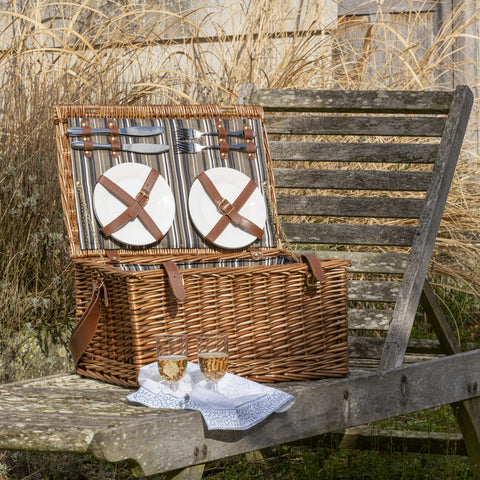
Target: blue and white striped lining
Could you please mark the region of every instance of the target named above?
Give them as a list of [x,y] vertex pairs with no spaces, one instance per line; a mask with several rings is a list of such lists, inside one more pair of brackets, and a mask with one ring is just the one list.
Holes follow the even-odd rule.
[[[86,213],[76,188],[75,197],[80,249],[97,250],[96,235],[100,249],[115,250],[126,246],[110,238],[105,238],[100,231],[100,227],[96,221],[92,201],[93,193],[98,177],[110,168],[121,163],[142,163],[158,170],[170,186],[175,197],[176,211],[172,226],[162,241],[144,248],[192,249],[214,248],[199,235],[191,224],[188,211],[188,195],[194,180],[200,172],[217,167],[227,167],[239,170],[255,181],[265,198],[269,182],[261,119],[224,119],[226,130],[242,130],[243,124],[248,122],[256,134],[255,140],[257,151],[256,159],[252,162],[243,152],[230,152],[227,159],[222,159],[217,151],[206,150],[194,155],[176,154],[176,130],[180,127],[194,128],[203,131],[216,131],[215,119],[117,119],[118,127],[139,126],[165,126],[165,132],[159,136],[147,138],[122,137],[121,141],[125,143],[145,142],[150,143],[161,143],[170,145],[170,151],[160,155],[141,155],[129,152],[121,152],[119,158],[113,158],[108,151],[96,150],[91,157],[85,157],[81,151],[71,149],[71,155],[74,186],[80,181],[87,209]],[[264,236],[249,246],[255,248],[273,248],[277,247],[272,213],[267,202],[267,217]],[[106,128],[107,119],[97,119],[93,118],[89,120],[92,128]],[[217,143],[217,137],[204,137],[196,142],[206,145]],[[69,126],[80,127],[81,118],[70,118]],[[243,138],[229,138],[230,143],[244,143]],[[89,225],[89,217],[96,231],[92,232]],[[132,250],[143,250],[143,248],[127,246]]]
[[[275,256],[269,257],[260,260],[242,259],[238,259],[219,261],[191,262],[176,262],[176,266],[180,269],[207,268],[231,268],[257,266],[285,265],[287,264],[296,263],[292,257],[282,256]],[[156,270],[161,268],[161,264],[114,264],[113,266],[124,271],[139,271]]]

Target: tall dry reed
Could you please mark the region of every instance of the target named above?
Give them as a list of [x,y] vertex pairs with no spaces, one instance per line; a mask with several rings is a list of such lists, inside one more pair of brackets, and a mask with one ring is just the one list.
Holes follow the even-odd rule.
[[[465,15],[469,2],[463,2],[438,24],[433,13],[388,14],[391,6],[419,4],[410,0],[378,2],[378,13],[369,16],[347,15],[337,19],[335,3],[322,0],[294,3],[275,0],[232,2],[231,8],[212,1],[197,2],[197,8],[183,7],[194,2],[107,1],[12,0],[0,15],[0,272],[0,346],[5,365],[31,365],[31,339],[35,337],[38,355],[45,355],[52,336],[65,342],[73,320],[73,284],[63,232],[59,188],[56,178],[56,159],[52,110],[53,103],[95,104],[100,103],[234,103],[240,86],[244,81],[275,88],[370,88],[411,89],[452,88],[452,78],[471,72],[474,59],[461,58],[456,46],[463,42],[477,18]],[[465,144],[465,154],[459,166],[442,225],[434,267],[435,277],[455,280],[441,283],[467,291],[476,299],[480,298],[479,268],[480,200],[476,186],[480,164],[478,145],[473,136]],[[478,89],[478,76],[464,80]],[[3,375],[4,380],[19,374],[14,368]],[[478,45],[480,39],[474,35],[467,38]],[[28,376],[33,371],[19,371]]]

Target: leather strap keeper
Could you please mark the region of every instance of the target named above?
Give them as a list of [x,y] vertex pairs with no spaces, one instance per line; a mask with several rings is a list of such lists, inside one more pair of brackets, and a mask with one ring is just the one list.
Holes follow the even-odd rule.
[[244,124],[243,127],[245,141],[247,153],[247,155],[250,160],[254,160],[256,156],[256,146],[254,142],[254,133],[252,129],[249,124]]
[[253,192],[257,187],[254,181],[250,179],[246,186],[237,198],[232,204],[222,197],[208,176],[202,171],[197,177],[202,184],[205,190],[223,216],[205,237],[207,241],[212,242],[223,232],[230,222],[240,227],[257,238],[262,238],[264,230],[238,213],[241,208],[246,202]]
[[221,158],[226,158],[228,157],[229,149],[229,145],[227,139],[227,131],[222,121],[216,121],[216,126],[218,133],[218,139],[220,147],[220,154]]
[[82,134],[82,139],[84,143],[84,147],[83,154],[86,157],[91,157],[93,153],[93,142],[91,139],[92,129],[87,118],[82,118],[81,122]]
[[314,254],[301,254],[301,259],[306,262],[309,266],[313,276],[315,279],[317,284],[322,282],[325,278],[325,276],[321,262],[319,258]]
[[112,157],[116,158],[120,156],[121,145],[119,139],[119,128],[114,119],[108,119],[107,123],[110,133],[109,140],[112,147],[110,153]]
[[174,295],[181,304],[186,298],[185,292],[183,278],[178,268],[174,262],[170,261],[166,261],[161,264],[165,269]]

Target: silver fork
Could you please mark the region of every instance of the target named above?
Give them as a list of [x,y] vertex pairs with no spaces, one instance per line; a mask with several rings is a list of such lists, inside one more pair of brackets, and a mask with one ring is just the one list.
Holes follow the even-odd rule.
[[[177,149],[179,153],[186,154],[195,154],[200,152],[204,150],[220,150],[220,145],[201,145],[197,143],[184,141],[177,141]],[[246,144],[237,144],[233,145],[229,145],[230,151],[235,151],[246,152]]]
[[[189,128],[179,127],[177,130],[177,136],[179,140],[193,140],[198,139],[204,136],[218,136],[218,131],[203,132],[195,129]],[[240,131],[227,131],[227,136],[238,137],[244,137],[244,131],[242,130]],[[254,134],[255,137],[255,131]]]

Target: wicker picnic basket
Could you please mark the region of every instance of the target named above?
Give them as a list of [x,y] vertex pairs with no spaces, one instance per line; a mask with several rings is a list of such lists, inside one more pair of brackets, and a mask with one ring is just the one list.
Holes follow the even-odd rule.
[[[313,379],[346,375],[348,356],[346,303],[347,287],[346,260],[317,261],[315,256],[298,256],[282,248],[277,219],[273,174],[262,109],[256,106],[87,106],[55,105],[54,110],[57,135],[59,171],[65,220],[71,256],[75,266],[76,282],[77,326],[73,334],[82,345],[71,348],[77,371],[83,375],[126,386],[136,386],[139,368],[155,361],[155,336],[162,333],[187,333],[189,337],[189,360],[196,361],[195,335],[207,332],[225,332],[229,334],[229,371],[260,382]],[[99,219],[96,191],[101,176],[117,165],[144,164],[164,177],[172,191],[175,208],[171,225],[166,233],[147,246],[127,244],[113,235],[106,235]],[[265,204],[265,223],[262,233],[246,246],[225,246],[203,235],[192,223],[192,204],[188,205],[194,183],[202,174],[217,168],[229,168],[240,172],[255,182]],[[218,135],[188,142],[216,145],[193,154],[179,152],[179,131],[185,128],[207,131],[217,131]],[[160,127],[161,134],[146,138],[119,137],[119,128]],[[109,149],[94,150],[95,129],[108,129]],[[169,145],[165,152],[143,154],[136,151],[140,143]],[[224,137],[225,133],[245,129],[255,132],[239,138]],[[227,138],[231,150],[220,149],[221,138]],[[69,129],[82,129],[82,136],[74,139]],[[231,208],[220,218],[229,226]],[[127,142],[135,143],[133,150],[125,151]],[[73,144],[80,139],[84,147]],[[237,241],[236,235],[227,241]]]

